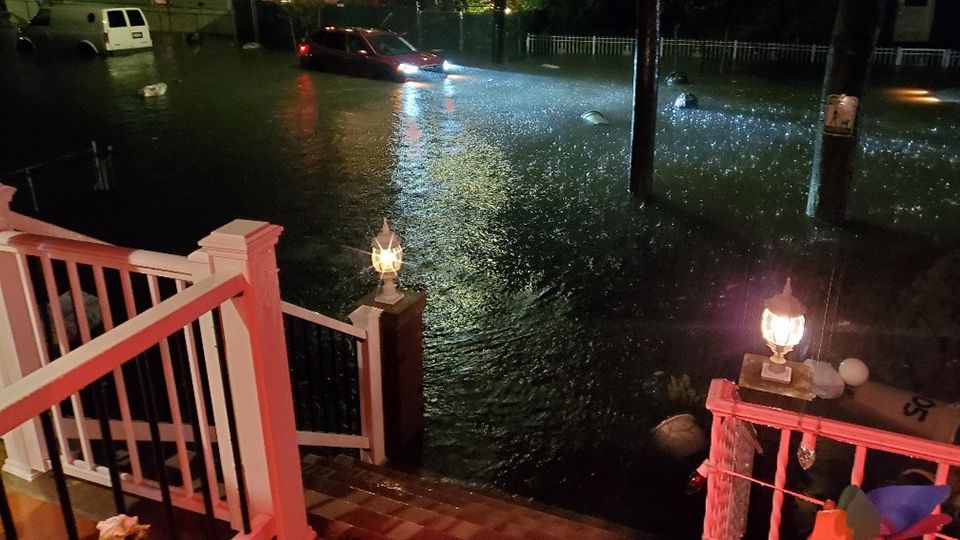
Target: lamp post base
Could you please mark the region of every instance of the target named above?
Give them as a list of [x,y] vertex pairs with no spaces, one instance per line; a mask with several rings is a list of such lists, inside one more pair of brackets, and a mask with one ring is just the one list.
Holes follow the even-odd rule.
[[805,364],[788,360],[783,367],[790,369],[790,376],[789,383],[785,383],[781,380],[771,380],[763,376],[763,372],[770,362],[770,357],[748,353],[744,355],[738,386],[742,389],[747,389],[770,393],[811,402],[816,396],[813,390],[813,367]]
[[779,364],[767,361],[763,363],[761,370],[761,379],[773,382],[788,384],[791,382],[792,374],[792,368],[783,364]]

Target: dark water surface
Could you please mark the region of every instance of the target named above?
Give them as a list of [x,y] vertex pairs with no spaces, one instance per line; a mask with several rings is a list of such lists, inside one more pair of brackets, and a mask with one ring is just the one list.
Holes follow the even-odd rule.
[[[940,257],[959,250],[960,226],[960,90],[943,76],[886,73],[864,99],[863,148],[852,207],[859,224],[842,233],[816,227],[803,217],[822,74],[783,67],[718,73],[717,66],[687,66],[703,110],[676,112],[669,106],[679,89],[661,86],[655,204],[639,207],[626,194],[630,108],[629,63],[622,59],[536,58],[498,70],[471,67],[445,79],[403,85],[301,71],[290,53],[266,50],[241,51],[231,43],[208,40],[198,49],[159,35],[153,52],[90,61],[45,55],[21,58],[9,47],[0,47],[0,172],[84,147],[92,139],[113,145],[119,189],[112,204],[94,212],[62,210],[50,218],[120,244],[187,254],[208,231],[236,217],[267,220],[285,227],[279,251],[285,299],[341,316],[376,283],[364,253],[383,215],[406,237],[408,262],[401,274],[402,285],[427,291],[426,330],[427,468],[456,478],[485,483],[678,538],[697,537],[701,499],[680,494],[690,466],[657,454],[648,441],[649,430],[668,414],[697,411],[710,378],[736,377],[743,352],[764,352],[757,330],[762,301],[794,276],[796,293],[809,306],[808,335],[797,354],[832,361],[859,354],[881,378],[925,385],[924,373],[960,381],[957,362],[932,339],[875,338],[869,329],[935,326],[913,309],[911,283]],[[956,309],[950,282],[934,277],[919,303]],[[943,100],[938,104],[905,102],[891,89],[921,85]],[[137,89],[160,80],[170,85],[166,97],[143,99]],[[591,108],[606,113],[610,126],[586,126],[578,116]],[[670,392],[669,380],[689,373],[691,387]]]

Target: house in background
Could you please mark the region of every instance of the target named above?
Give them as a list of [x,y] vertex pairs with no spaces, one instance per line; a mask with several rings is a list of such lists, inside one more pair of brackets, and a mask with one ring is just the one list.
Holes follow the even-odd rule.
[[890,10],[888,31],[889,41],[899,44],[925,44],[937,48],[960,48],[960,32],[956,32],[960,24],[960,3],[947,0],[892,0],[886,8]]

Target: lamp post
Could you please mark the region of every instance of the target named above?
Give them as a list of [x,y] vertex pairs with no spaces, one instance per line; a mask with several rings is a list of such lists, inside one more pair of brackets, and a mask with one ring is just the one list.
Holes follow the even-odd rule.
[[765,310],[762,315],[761,324],[761,332],[768,345],[773,353],[768,362],[764,362],[761,373],[761,378],[765,380],[789,384],[791,380],[791,368],[786,365],[785,355],[791,351],[801,340],[804,330],[804,315],[806,308],[792,293],[791,281],[789,277],[782,292],[764,301]]
[[381,231],[373,240],[371,246],[371,257],[373,268],[381,275],[382,287],[375,298],[376,302],[393,305],[405,296],[396,290],[395,280],[402,263],[403,254],[402,243],[402,238],[391,231],[385,217]]

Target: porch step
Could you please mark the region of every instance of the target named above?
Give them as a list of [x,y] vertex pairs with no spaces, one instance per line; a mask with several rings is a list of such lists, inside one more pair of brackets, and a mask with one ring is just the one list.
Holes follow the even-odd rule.
[[310,456],[304,467],[309,512],[327,534],[318,532],[323,538],[455,540],[508,540],[520,538],[536,540],[609,540],[633,538],[637,535],[629,529],[596,519],[546,507],[536,507],[529,501],[496,493],[458,486],[439,480],[426,479],[414,474],[368,464],[347,456],[339,456],[331,460]]

